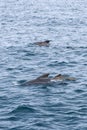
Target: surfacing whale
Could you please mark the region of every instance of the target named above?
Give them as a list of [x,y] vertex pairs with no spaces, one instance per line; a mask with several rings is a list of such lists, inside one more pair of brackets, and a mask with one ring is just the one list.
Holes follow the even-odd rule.
[[67,81],[72,81],[77,80],[73,77],[71,77],[64,75],[59,74],[52,78],[49,77],[49,75],[51,74],[47,73],[45,74],[44,74],[40,76],[33,80],[28,81],[23,83],[22,85],[28,85],[41,84],[46,84],[60,81],[69,80]]
[[50,82],[50,78],[48,77],[49,75],[49,73],[48,73],[41,75],[41,76],[36,78],[36,79],[28,81],[24,83],[23,84],[23,85],[27,85],[38,84],[45,84]]
[[50,40],[45,40],[47,41],[38,42],[34,43],[37,45],[40,46],[49,46]]
[[66,75],[59,74],[55,76],[52,80],[57,80],[55,81],[62,80],[67,80],[72,81],[77,80],[73,77],[70,77]]

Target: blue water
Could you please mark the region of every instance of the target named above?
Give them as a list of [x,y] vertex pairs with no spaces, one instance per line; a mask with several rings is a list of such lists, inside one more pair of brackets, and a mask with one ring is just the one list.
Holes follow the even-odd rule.
[[[0,130],[87,130],[87,0],[25,0],[0,0]],[[74,77],[78,80],[71,82],[72,81],[66,82],[66,81],[58,83],[41,85],[24,86],[18,85],[26,80],[31,80],[43,74],[44,73],[50,73],[50,76],[54,76],[59,73],[63,74],[67,74],[72,77]],[[40,47],[35,45],[34,42],[47,40],[51,40],[49,47]]]

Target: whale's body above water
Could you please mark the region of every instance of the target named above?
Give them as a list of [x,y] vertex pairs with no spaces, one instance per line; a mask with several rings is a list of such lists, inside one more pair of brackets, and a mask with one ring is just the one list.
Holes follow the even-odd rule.
[[37,78],[36,79],[24,82],[23,85],[28,85],[41,84],[45,84],[59,81],[68,80],[72,81],[76,79],[75,78],[64,75],[59,74],[52,78],[49,77],[49,73],[45,73],[47,74],[44,74]]

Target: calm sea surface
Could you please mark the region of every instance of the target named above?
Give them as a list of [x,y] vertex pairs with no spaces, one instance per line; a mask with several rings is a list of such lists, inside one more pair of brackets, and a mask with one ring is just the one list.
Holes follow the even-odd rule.
[[[0,0],[0,130],[87,130],[87,0]],[[66,82],[66,81],[52,84],[26,86],[22,86],[21,83],[26,80],[30,80],[36,78],[44,73],[50,73],[50,76],[54,76],[59,73],[68,75],[76,78],[78,80],[71,82],[72,81]],[[35,45],[34,42],[47,40],[51,40],[49,47],[40,47]]]

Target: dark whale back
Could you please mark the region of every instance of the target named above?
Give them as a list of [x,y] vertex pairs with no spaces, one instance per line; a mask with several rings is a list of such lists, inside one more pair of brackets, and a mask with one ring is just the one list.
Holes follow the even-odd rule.
[[50,73],[45,73],[47,74],[44,74],[37,78],[38,79],[48,78],[49,74]]
[[47,74],[44,74],[37,78],[36,79],[25,82],[23,85],[29,85],[38,84],[42,84],[49,83],[50,82],[50,78],[48,77],[49,75],[49,73],[45,73]]
[[34,43],[37,45],[42,46],[49,46],[49,44],[50,40],[45,40],[47,41],[38,42]]

